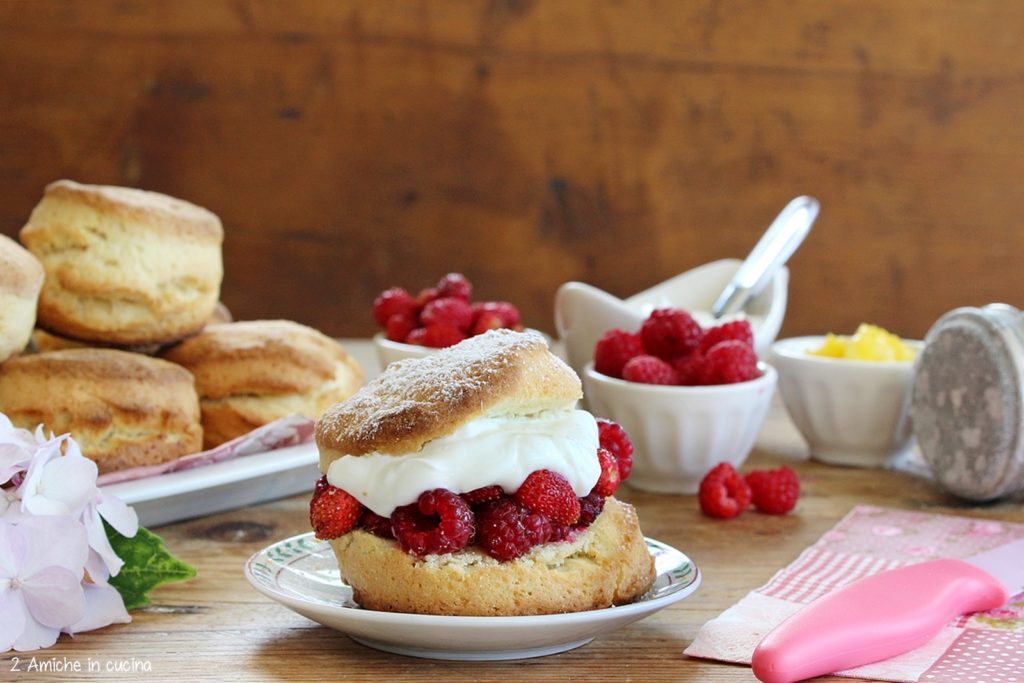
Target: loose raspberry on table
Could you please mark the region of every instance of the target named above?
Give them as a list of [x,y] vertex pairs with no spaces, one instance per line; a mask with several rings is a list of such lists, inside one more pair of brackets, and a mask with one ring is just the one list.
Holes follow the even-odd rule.
[[310,522],[317,538],[325,540],[335,539],[349,532],[358,523],[362,511],[362,507],[358,500],[345,491],[328,484],[325,475],[317,482],[310,504]]
[[455,297],[463,300],[469,302],[472,296],[472,285],[468,279],[460,273],[449,273],[441,278],[436,287],[439,297]]
[[454,552],[466,547],[473,540],[475,529],[475,517],[469,505],[457,494],[445,489],[435,489],[421,494],[415,503],[396,508],[391,515],[391,528],[395,538],[404,552],[422,557],[431,554],[442,554]]
[[391,522],[390,518],[381,516],[366,508],[363,512],[359,520],[359,526],[368,532],[380,537],[390,539],[394,537],[391,528]]
[[433,324],[445,324],[464,332],[468,331],[473,321],[473,314],[470,306],[464,299],[453,297],[442,297],[429,302],[423,309],[420,315],[420,324],[428,327]]
[[664,385],[677,385],[678,381],[675,371],[671,365],[662,359],[652,355],[639,355],[629,360],[622,369],[622,379],[638,383]]
[[492,485],[475,489],[461,494],[463,499],[472,507],[477,506],[489,501],[498,499],[504,495],[504,491],[500,485]]
[[377,322],[382,328],[386,326],[389,319],[394,315],[399,315],[411,319],[415,319],[417,307],[412,297],[403,287],[393,287],[384,291],[375,298],[373,306],[373,314]]
[[745,479],[751,490],[753,504],[760,511],[768,514],[781,515],[790,512],[795,506],[800,494],[800,487],[799,480],[795,472],[785,465],[775,470],[756,470],[746,475]]
[[698,348],[703,334],[701,326],[684,310],[673,308],[655,309],[642,324],[640,334],[643,345],[647,353],[666,360],[685,355]]
[[755,351],[750,345],[734,340],[721,341],[705,353],[702,382],[709,385],[722,384],[728,384],[752,380],[762,375],[757,366],[758,359]]
[[515,499],[530,511],[543,514],[555,522],[563,524],[574,524],[578,520],[580,512],[579,501],[570,483],[562,474],[546,469],[533,471],[524,481],[515,493]]
[[591,525],[601,513],[605,504],[606,497],[595,491],[593,491],[586,496],[580,498],[581,512],[578,525],[585,527]]
[[701,385],[703,382],[705,363],[704,355],[698,351],[695,351],[691,354],[674,359],[671,364],[676,372],[677,379],[679,384],[685,386],[694,386]]
[[700,483],[698,498],[702,511],[709,516],[723,519],[735,517],[741,513],[751,504],[751,488],[730,463],[720,463],[710,470]]
[[594,369],[598,372],[616,378],[622,378],[622,371],[625,364],[634,357],[644,353],[643,345],[638,335],[621,329],[616,328],[605,332],[595,345],[594,356]]
[[534,532],[525,525],[525,521],[531,514],[529,510],[512,498],[504,497],[481,505],[477,513],[477,542],[484,551],[499,561],[508,561],[518,558],[530,550],[534,545]]
[[599,445],[612,453],[618,464],[620,482],[625,480],[629,477],[632,467],[633,444],[623,428],[615,422],[605,418],[596,418],[599,432]]
[[[419,342],[421,345],[433,348],[444,348],[455,345],[466,338],[466,334],[454,327],[441,323],[435,323],[426,326]],[[412,340],[417,330],[414,330],[406,340]]]
[[605,448],[599,447],[597,450],[597,456],[601,466],[601,472],[598,480],[590,492],[604,496],[609,496],[614,494],[620,482],[620,478],[618,462],[613,454]]
[[746,320],[734,320],[705,330],[698,349],[702,354],[719,342],[730,340],[740,341],[754,347],[754,334],[750,323]]
[[396,314],[388,318],[385,328],[385,335],[387,339],[397,342],[405,342],[409,335],[416,327],[415,321],[410,317],[400,314]]
[[521,323],[521,316],[517,307],[512,303],[505,301],[490,301],[486,302],[480,302],[473,305],[474,316],[479,317],[485,314],[493,314],[498,316],[502,322],[502,327],[515,328]]

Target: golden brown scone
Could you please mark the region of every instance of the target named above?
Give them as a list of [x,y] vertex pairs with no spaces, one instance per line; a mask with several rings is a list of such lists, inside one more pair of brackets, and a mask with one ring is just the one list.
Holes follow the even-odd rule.
[[41,353],[68,349],[81,348],[95,348],[97,345],[56,335],[41,329],[36,328],[31,335],[29,350],[34,353]]
[[38,296],[43,283],[44,274],[42,266],[36,258],[15,241],[0,233],[0,363],[20,352],[26,347],[35,324]]
[[[357,603],[370,609],[428,614],[505,616],[570,612],[607,607],[636,599],[653,584],[654,566],[632,507],[607,497],[602,513],[589,527],[572,530],[569,541],[540,544],[518,558],[501,562],[472,543],[455,552],[418,556],[404,552],[394,539],[378,537],[358,526],[330,541],[344,579],[352,586]],[[327,411],[317,422],[316,437],[321,457],[321,470],[327,474],[338,457],[357,456],[355,462],[391,461],[409,455],[423,456],[426,443],[449,435],[476,419],[543,420],[545,411],[585,420],[594,418],[571,411],[581,395],[580,380],[566,364],[551,353],[540,334],[494,330],[424,358],[395,362],[351,398]],[[400,488],[409,480],[402,480],[384,491]],[[494,452],[487,456],[501,460],[505,454]],[[597,460],[596,424],[593,457]],[[548,443],[542,432],[540,447]],[[419,471],[430,471],[427,463]]]
[[540,545],[515,560],[501,563],[472,546],[456,553],[418,558],[402,551],[395,542],[358,529],[329,542],[338,560],[342,578],[353,587],[354,599],[364,608],[395,612],[471,616],[506,616],[559,613],[597,609],[630,602],[645,593],[653,583],[654,568],[633,507],[610,497],[598,519],[574,540]]
[[221,251],[223,231],[219,218],[207,210],[184,201],[153,192],[113,186],[84,185],[65,179],[50,184],[20,234],[22,242],[42,262],[46,275],[39,301],[39,326],[72,339],[128,346],[169,343],[198,331],[206,324],[218,301],[223,269]]
[[503,329],[472,337],[440,353],[390,364],[386,370],[348,400],[326,411],[317,422],[316,439],[321,455],[321,470],[326,472],[331,462],[343,455],[361,455],[374,452],[396,455],[417,451],[426,442],[453,432],[463,423],[485,414],[529,414],[571,405],[583,396],[580,380],[568,366],[550,352],[542,336],[534,332],[519,332]]
[[315,419],[328,407],[351,396],[363,382],[363,372],[338,342],[312,328],[287,320],[264,320],[208,325],[203,331],[166,351],[162,356],[189,369],[195,377],[201,405],[206,448],[213,447],[286,415],[297,413]]
[[32,430],[41,423],[47,432],[58,434],[70,432],[86,456],[95,460],[101,473],[145,465],[159,464],[201,450],[202,438],[198,399],[191,374],[179,365],[142,355],[118,350],[85,348],[63,350],[18,357],[0,365],[0,410],[17,426]]

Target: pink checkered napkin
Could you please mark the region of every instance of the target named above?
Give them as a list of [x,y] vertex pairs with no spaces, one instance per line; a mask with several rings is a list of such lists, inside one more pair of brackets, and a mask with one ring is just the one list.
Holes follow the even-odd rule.
[[[964,558],[1024,538],[1024,525],[864,506],[858,506],[789,565],[724,613],[705,624],[685,653],[690,656],[749,664],[756,645],[770,630],[814,599],[855,580],[891,568],[944,557]],[[890,659],[839,672],[840,676],[924,683],[1024,683],[1024,594],[1019,594],[1002,608],[959,618],[946,625],[934,639],[918,649]]]

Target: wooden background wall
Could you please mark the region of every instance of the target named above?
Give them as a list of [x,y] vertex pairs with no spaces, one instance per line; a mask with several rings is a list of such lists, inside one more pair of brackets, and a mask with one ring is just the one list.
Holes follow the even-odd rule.
[[552,295],[560,282],[578,278],[624,296],[710,259],[745,255],[778,210],[795,194],[813,194],[824,206],[816,228],[794,259],[785,334],[849,330],[865,319],[920,337],[940,314],[956,306],[998,301],[1024,305],[1024,37],[1024,3],[1001,0],[663,0],[636,1],[424,0],[417,1],[9,0],[0,4],[0,231],[15,236],[48,181],[59,178],[137,186],[183,197],[217,212],[226,224],[224,300],[239,318],[289,317],[341,336],[371,333],[370,301],[379,290],[396,283],[417,291],[451,269],[473,278],[482,297],[514,299],[531,325],[551,330]]

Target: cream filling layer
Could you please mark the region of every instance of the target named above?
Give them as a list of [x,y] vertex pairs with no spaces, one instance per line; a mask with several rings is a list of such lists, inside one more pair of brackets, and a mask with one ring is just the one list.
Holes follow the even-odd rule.
[[596,419],[587,411],[570,409],[544,412],[527,416],[484,416],[468,422],[450,435],[428,442],[418,452],[400,455],[374,453],[357,456],[346,455],[332,462],[326,475],[329,483],[348,492],[376,514],[389,517],[395,508],[412,503],[425,491],[442,488],[462,494],[484,486],[499,484],[507,493],[516,491],[529,474],[536,470],[547,469],[561,474],[568,480],[577,496],[586,496],[599,479],[601,468],[596,454],[599,443]]

